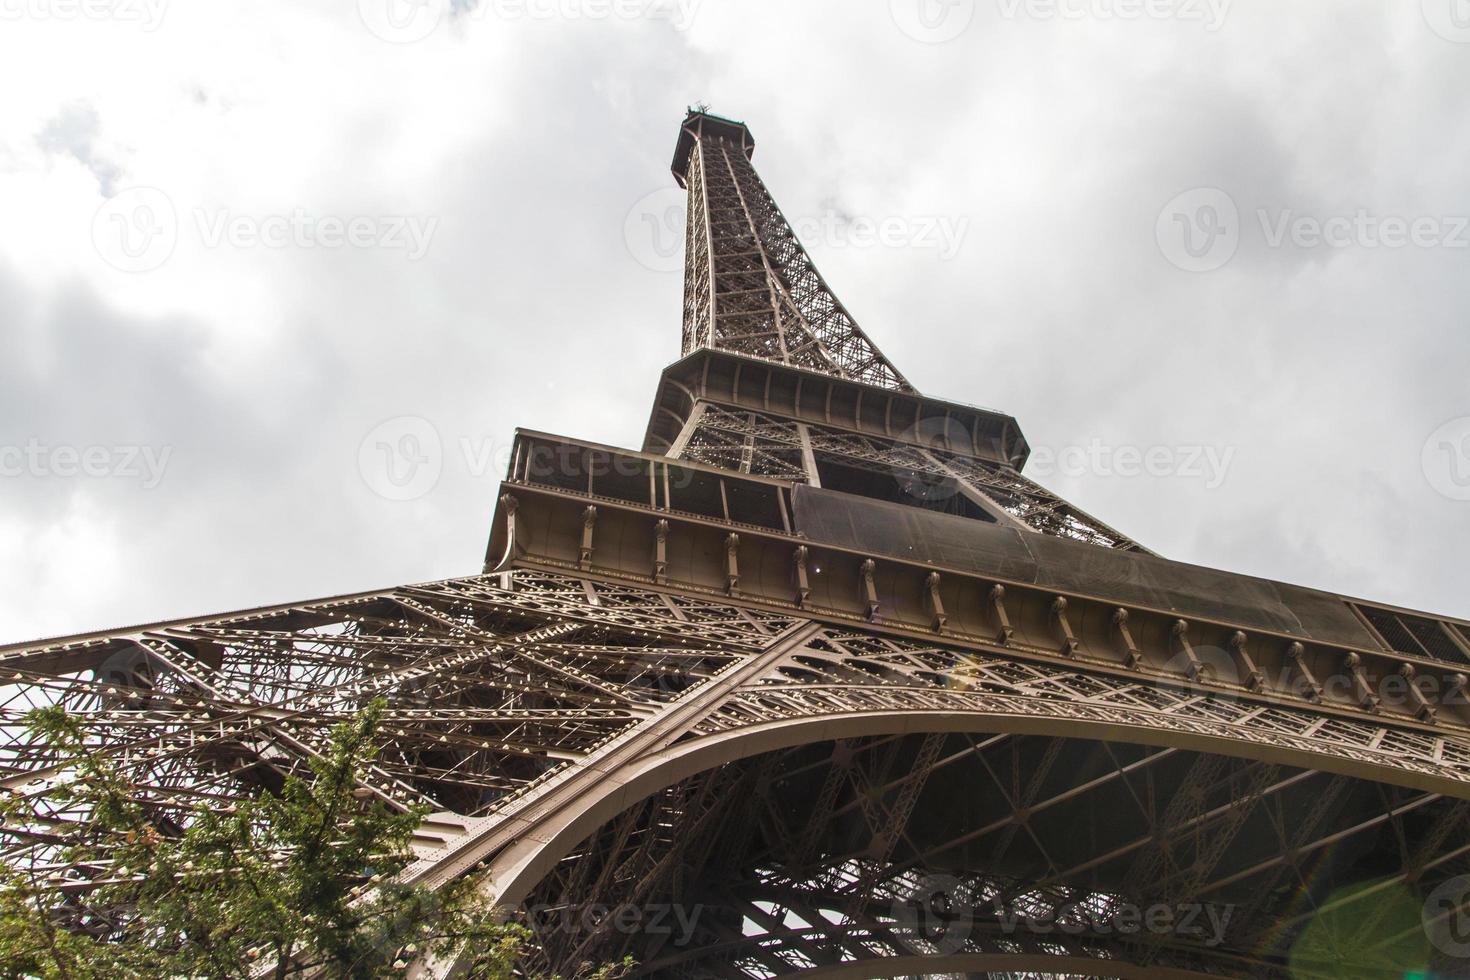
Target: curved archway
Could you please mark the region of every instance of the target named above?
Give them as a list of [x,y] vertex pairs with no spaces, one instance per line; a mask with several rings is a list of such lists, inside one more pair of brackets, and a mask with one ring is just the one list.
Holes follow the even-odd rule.
[[[739,959],[752,977],[791,974],[880,976],[943,972],[941,953],[986,972],[1026,972],[1045,962],[1047,974],[1072,974],[1068,955],[1098,962],[1078,972],[1091,976],[1284,975],[1284,956],[1341,888],[1362,886],[1366,872],[1351,863],[1390,827],[1442,843],[1445,853],[1404,857],[1369,883],[1419,875],[1421,889],[1445,877],[1466,850],[1444,830],[1466,824],[1465,790],[1453,781],[1391,771],[1286,744],[1270,749],[1201,732],[1170,733],[1083,719],[1060,730],[1053,718],[896,711],[776,721],[680,741],[608,777],[594,797],[542,824],[490,862],[497,891],[504,903],[551,910],[597,900],[609,869],[642,868],[644,885],[604,904],[618,910],[634,902],[710,899],[700,885],[670,883],[670,869],[693,849],[701,866],[718,854],[723,895],[717,928],[674,956],[656,942],[645,962],[650,974],[695,975],[715,957]],[[895,909],[929,886],[935,873],[951,879],[947,900],[962,894],[970,909],[965,948],[932,950],[896,928]],[[1128,937],[1097,928],[1096,915],[1116,916],[1121,907],[1199,918],[1212,904],[1247,911],[1250,927],[1211,943],[1182,942],[1177,934]],[[1007,914],[1040,903],[1087,913],[1082,948],[1065,949],[1045,922],[1006,926]],[[558,949],[581,957],[608,937],[563,928],[546,946],[555,968]],[[1271,892],[1309,875],[1318,874],[1306,906],[1294,909]],[[1155,786],[1199,786],[1197,800],[1146,799]],[[1421,938],[1391,953],[1411,969],[1431,955]],[[1262,922],[1293,922],[1268,948],[1254,949]],[[796,915],[809,931],[784,938],[783,915]],[[1275,841],[1269,828],[1283,819],[1304,829]],[[604,869],[590,884],[567,869],[582,866]],[[1071,825],[1076,844],[1050,855]],[[811,902],[798,914],[780,903]],[[722,933],[726,953],[710,944]]]
[[567,811],[538,828],[538,834],[506,849],[489,864],[497,895],[509,904],[520,902],[546,869],[595,828],[642,800],[696,774],[752,756],[829,740],[918,733],[955,733],[1052,736],[1204,752],[1232,758],[1256,760],[1470,800],[1470,786],[1446,776],[1437,777],[1285,744],[1266,746],[1242,741],[1234,734],[1209,734],[1196,730],[1179,732],[1077,718],[1059,725],[1055,718],[1019,714],[999,716],[960,712],[891,711],[836,714],[775,721],[690,740],[648,756],[609,779],[575,811]]

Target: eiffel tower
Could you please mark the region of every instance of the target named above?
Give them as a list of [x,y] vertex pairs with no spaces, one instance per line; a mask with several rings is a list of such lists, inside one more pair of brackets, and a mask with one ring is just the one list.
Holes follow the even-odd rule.
[[[535,934],[528,974],[632,956],[639,976],[1269,977],[1463,975],[1470,964],[1465,898],[1470,891],[1470,623],[1167,560],[1024,477],[1029,447],[1013,417],[921,394],[863,332],[823,279],[754,169],[751,130],[699,108],[680,125],[672,173],[689,192],[681,359],[662,372],[641,452],[521,430],[495,512],[484,572],[464,578],[5,647],[1,778],[61,824],[85,817],[47,794],[57,759],[18,724],[28,707],[64,703],[162,822],[200,800],[226,802],[302,770],[332,725],[374,698],[387,699],[386,748],[362,788],[395,806],[429,803],[408,878],[436,887],[473,871]],[[6,862],[52,864],[51,880],[84,902],[97,870],[65,864],[40,835],[0,826]],[[454,976],[462,962],[418,963],[420,975]]]

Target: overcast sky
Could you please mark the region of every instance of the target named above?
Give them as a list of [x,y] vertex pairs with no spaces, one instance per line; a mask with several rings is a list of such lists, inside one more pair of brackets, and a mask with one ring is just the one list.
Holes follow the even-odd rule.
[[[0,640],[16,640],[476,573],[515,426],[637,447],[659,370],[678,355],[681,282],[669,161],[685,106],[698,100],[750,124],[759,144],[755,162],[837,293],[892,361],[925,393],[1012,412],[1045,462],[1039,480],[1167,557],[1470,617],[1470,345],[1469,6],[1462,0],[1235,0],[666,0],[480,0],[255,3],[168,0],[0,0]],[[382,447],[432,461],[408,479]]]

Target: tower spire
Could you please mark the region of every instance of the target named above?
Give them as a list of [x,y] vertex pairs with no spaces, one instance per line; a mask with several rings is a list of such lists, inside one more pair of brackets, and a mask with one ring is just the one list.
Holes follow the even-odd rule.
[[752,165],[755,141],[745,124],[711,114],[703,105],[691,109],[682,124],[673,165],[675,179],[689,190],[682,353],[686,355],[702,347],[728,351],[811,370],[892,390],[913,391],[913,387],[863,332],[825,282]]

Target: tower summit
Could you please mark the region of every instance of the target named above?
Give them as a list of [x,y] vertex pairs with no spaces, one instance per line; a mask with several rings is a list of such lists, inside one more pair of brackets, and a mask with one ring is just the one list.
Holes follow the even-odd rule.
[[675,150],[672,172],[679,186],[684,189],[689,190],[688,173],[698,144],[705,140],[720,140],[735,147],[749,160],[753,157],[755,141],[748,127],[742,122],[721,117],[711,113],[704,107],[695,107],[690,109],[682,126]]
[[[474,872],[536,937],[527,973],[572,975],[581,963],[635,958],[637,975],[685,978],[911,975],[1302,978],[1461,975],[1470,851],[1470,623],[1166,560],[1023,476],[1029,448],[1013,417],[920,394],[862,332],[817,271],[752,166],[754,141],[745,125],[695,110],[680,125],[673,173],[690,192],[682,355],[661,377],[641,451],[521,430],[498,498],[484,571],[463,578],[1,648],[0,780],[18,803],[0,830],[6,864],[66,896],[62,927],[95,929],[128,911],[106,907],[108,868],[71,861],[57,834],[87,821],[64,794],[63,760],[21,723],[36,704],[63,704],[162,835],[176,835],[205,802],[219,808],[306,774],[331,725],[384,698],[384,751],[359,788],[398,807],[428,806],[406,878],[438,888]],[[420,976],[454,976],[475,951],[413,966]]]
[[1144,551],[1140,545],[1019,475],[1029,451],[1018,424],[1007,415],[922,397],[863,332],[820,275],[751,163],[755,142],[746,124],[691,109],[680,128],[672,170],[677,181],[689,191],[685,273],[682,361],[664,373],[644,449],[734,470],[1061,536],[1125,550]]
[[914,390],[862,331],[825,283],[751,163],[755,143],[746,125],[698,111],[691,111],[681,127],[673,165],[674,178],[689,191],[683,335],[683,354],[704,347],[770,360],[893,390]]

